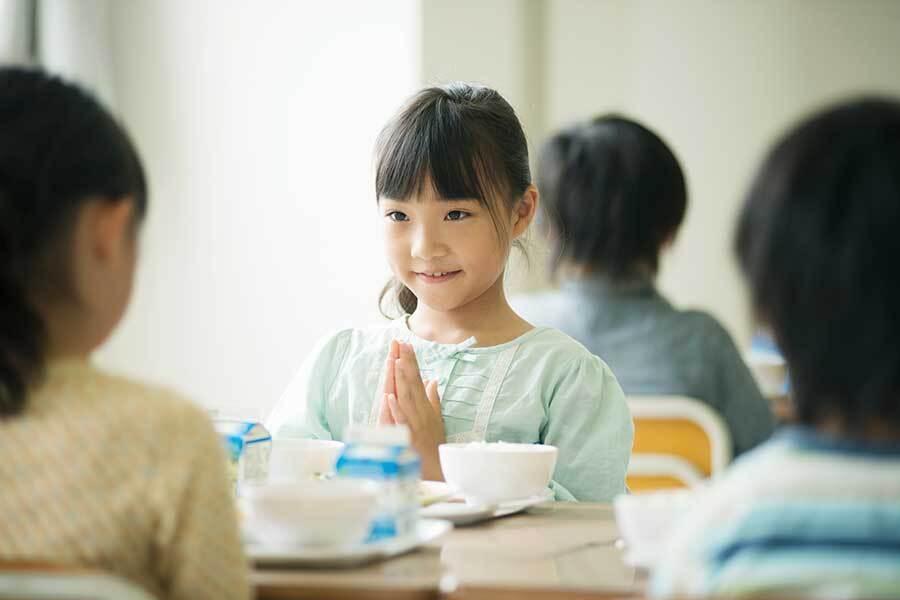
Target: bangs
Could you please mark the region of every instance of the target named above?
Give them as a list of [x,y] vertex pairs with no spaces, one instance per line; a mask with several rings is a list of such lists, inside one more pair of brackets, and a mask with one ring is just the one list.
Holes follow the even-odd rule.
[[381,135],[377,144],[376,187],[376,199],[387,198],[404,201],[421,193],[425,184],[430,184],[438,196],[445,199],[474,199],[484,206],[491,206],[497,198],[507,193],[502,165],[497,163],[501,154],[487,136],[478,134],[478,130],[469,125],[470,119],[464,119],[459,106],[445,98],[434,98],[432,102],[423,103],[419,95],[413,101]]

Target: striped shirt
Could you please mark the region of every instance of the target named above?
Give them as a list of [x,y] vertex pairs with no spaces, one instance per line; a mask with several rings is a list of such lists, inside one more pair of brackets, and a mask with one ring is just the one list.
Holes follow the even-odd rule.
[[0,420],[0,476],[0,561],[34,561],[96,568],[130,579],[157,597],[175,600],[244,599],[249,597],[246,562],[239,541],[237,522],[221,444],[203,411],[166,391],[103,374],[85,362],[71,361],[49,365],[44,381],[30,393],[24,413]]
[[704,494],[698,505],[679,525],[653,575],[651,590],[656,597],[674,596],[822,593],[859,598],[900,597],[900,443],[876,445],[829,438],[810,429],[795,427],[782,430],[773,439],[736,462],[728,472]]

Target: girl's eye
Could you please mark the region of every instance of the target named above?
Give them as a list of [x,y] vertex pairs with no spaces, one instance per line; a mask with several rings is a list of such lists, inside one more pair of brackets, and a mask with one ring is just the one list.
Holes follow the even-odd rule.
[[471,214],[464,211],[458,210],[454,210],[447,213],[446,219],[450,221],[456,221],[464,219]]
[[386,215],[389,220],[396,222],[408,221],[408,218],[406,214],[398,211],[391,211]]

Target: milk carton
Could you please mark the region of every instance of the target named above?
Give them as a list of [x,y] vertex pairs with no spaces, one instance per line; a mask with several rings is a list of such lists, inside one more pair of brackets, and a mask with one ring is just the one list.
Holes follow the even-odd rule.
[[344,440],[346,445],[336,465],[337,477],[372,480],[377,484],[377,510],[373,519],[368,541],[407,536],[414,533],[417,525],[419,505],[417,492],[420,475],[420,459],[410,446],[409,430],[404,425],[371,427],[353,426],[348,429]]
[[236,419],[220,418],[214,418],[213,423],[220,435],[227,454],[229,472],[234,492],[237,496],[240,491],[240,487],[245,484],[260,484],[265,482],[267,477],[268,465],[272,447],[272,437],[261,423]]

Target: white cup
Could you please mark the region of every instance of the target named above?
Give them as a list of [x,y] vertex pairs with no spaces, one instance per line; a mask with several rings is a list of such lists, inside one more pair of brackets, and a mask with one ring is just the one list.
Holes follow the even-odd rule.
[[332,474],[335,469],[335,465],[344,446],[342,442],[330,440],[320,440],[289,438],[276,438],[273,444],[268,471],[268,478],[270,482],[292,482],[308,480],[316,476]]
[[368,534],[377,503],[377,485],[370,481],[337,479],[328,481],[310,481],[306,483],[271,483],[248,489],[244,500],[249,510],[245,524],[254,537],[269,543],[276,544],[322,546],[350,546],[362,543]]
[[700,492],[696,490],[686,490],[678,489],[634,494],[622,494],[615,497],[613,503],[617,527],[624,542],[626,549],[624,558],[626,563],[636,567],[652,568],[660,558],[666,546],[667,539],[679,522],[696,504]]

